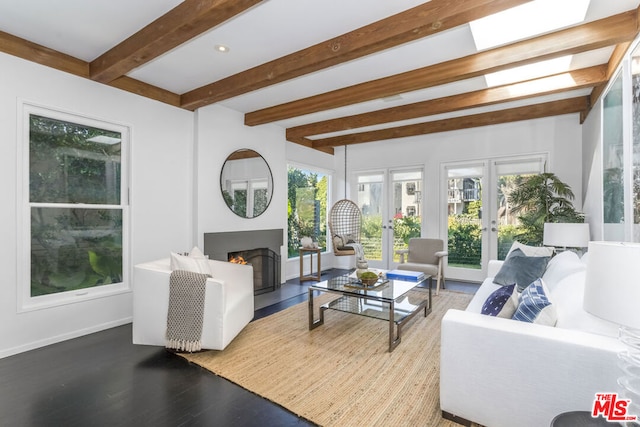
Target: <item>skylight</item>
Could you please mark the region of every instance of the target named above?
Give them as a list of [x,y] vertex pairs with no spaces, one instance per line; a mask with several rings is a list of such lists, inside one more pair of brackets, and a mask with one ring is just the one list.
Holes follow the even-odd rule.
[[538,62],[522,66],[516,67],[485,75],[486,83],[490,87],[524,81],[545,76],[562,73],[568,71],[571,63],[572,55],[562,57]]
[[508,86],[509,93],[513,96],[523,96],[545,92],[549,92],[557,89],[574,87],[576,84],[570,73],[566,73],[535,80],[529,81]]
[[98,135],[91,138],[88,138],[87,141],[104,144],[110,145],[114,145],[120,143],[122,139],[103,135]]
[[483,18],[470,23],[472,33],[477,49],[482,50],[509,43],[552,31],[584,21],[590,0],[535,0],[519,6]]
[[[550,32],[579,23],[584,21],[590,0],[535,0],[517,7],[471,22],[470,26],[477,50],[487,49]],[[548,75],[569,71],[572,56],[567,56],[485,75],[486,82],[489,87],[523,81]]]

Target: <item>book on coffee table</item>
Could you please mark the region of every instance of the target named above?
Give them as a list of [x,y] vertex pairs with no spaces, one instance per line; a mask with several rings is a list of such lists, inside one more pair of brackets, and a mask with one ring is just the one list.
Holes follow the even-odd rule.
[[424,280],[426,277],[425,273],[421,272],[406,270],[394,269],[396,270],[391,270],[386,273],[386,277],[389,279],[394,280],[410,281],[417,282]]

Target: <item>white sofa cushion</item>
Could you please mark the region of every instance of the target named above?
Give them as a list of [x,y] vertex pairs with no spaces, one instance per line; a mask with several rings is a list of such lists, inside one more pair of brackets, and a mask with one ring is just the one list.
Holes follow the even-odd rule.
[[579,258],[577,254],[571,251],[564,251],[553,257],[549,262],[543,276],[544,281],[552,294],[556,287],[556,285],[569,275],[586,270],[586,264]]
[[584,287],[586,272],[587,271],[583,270],[567,276],[557,284],[551,292],[553,300],[556,304],[558,319],[555,327],[576,330],[612,337],[618,337],[618,325],[604,320],[592,315],[584,310],[583,306],[584,292]]

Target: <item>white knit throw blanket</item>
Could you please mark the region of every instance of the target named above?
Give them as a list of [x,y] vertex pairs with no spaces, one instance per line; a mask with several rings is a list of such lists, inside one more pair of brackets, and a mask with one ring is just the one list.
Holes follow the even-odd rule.
[[364,260],[365,258],[363,247],[360,243],[349,243],[348,245],[354,248],[357,260]]
[[206,281],[209,275],[181,270],[173,270],[170,276],[170,285],[169,306],[167,315],[166,348],[184,351],[192,352],[201,350],[202,346],[201,340],[206,286]]

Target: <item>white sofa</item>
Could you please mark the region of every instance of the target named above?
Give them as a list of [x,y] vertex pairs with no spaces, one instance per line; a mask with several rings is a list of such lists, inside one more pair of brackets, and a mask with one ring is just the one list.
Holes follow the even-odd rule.
[[618,390],[616,381],[620,373],[617,366],[617,352],[623,349],[617,338],[617,326],[589,314],[582,309],[586,263],[572,252],[563,252],[550,260],[543,277],[549,291],[549,297],[557,312],[557,325],[553,327],[479,314],[488,295],[500,286],[493,283],[493,278],[500,268],[502,261],[490,261],[488,278],[483,282],[465,311],[449,309],[442,320],[441,341],[440,402],[444,418],[458,417],[457,422],[472,421],[488,427],[517,426],[548,427],[555,416],[566,411],[591,411],[596,392],[614,392]]
[[[214,277],[206,280],[205,304],[202,335],[202,349],[223,350],[254,317],[254,299],[253,270],[251,266],[212,260],[207,260]],[[133,344],[164,346],[169,302],[169,282],[171,270],[170,258],[139,264],[134,267],[133,290]]]

